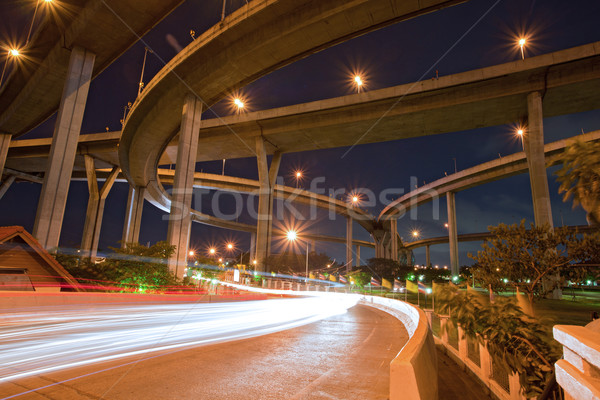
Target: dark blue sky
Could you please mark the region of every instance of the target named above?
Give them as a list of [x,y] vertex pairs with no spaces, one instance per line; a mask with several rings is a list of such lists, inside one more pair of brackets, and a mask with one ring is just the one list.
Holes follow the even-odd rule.
[[[431,78],[437,69],[441,76],[511,61],[520,57],[514,43],[519,32],[532,35],[525,56],[533,56],[600,40],[600,2],[596,0],[472,0],[466,3],[413,19],[349,41],[285,67],[243,88],[253,111],[345,95],[352,91],[349,81],[351,71],[358,69],[365,72],[367,89],[371,90]],[[345,158],[346,148],[287,154],[283,158],[279,174],[293,186],[292,171],[301,167],[308,179],[324,177],[326,188],[368,188],[377,194],[388,188],[409,188],[410,177],[417,177],[419,184],[432,181],[454,171],[454,157],[459,170],[521,150],[508,125],[392,142],[356,146]],[[457,193],[458,233],[484,232],[489,225],[533,220],[529,178],[524,174]],[[91,133],[119,129],[124,105],[135,98],[145,45],[136,44],[92,83],[81,133]],[[217,22],[220,16],[221,0],[188,0],[143,39],[166,62],[178,52],[176,41],[183,48],[191,42],[190,29],[200,33]],[[32,230],[40,185],[20,183],[13,186],[0,202],[0,225],[18,224]],[[61,240],[63,246],[78,246],[83,228],[87,198],[87,185],[82,182],[72,182]],[[544,119],[545,141],[550,142],[600,128],[600,111]],[[121,237],[127,189],[126,184],[116,184],[108,197],[99,247],[116,246]],[[432,203],[419,207],[416,220],[405,217],[399,221],[399,233],[407,239],[412,229],[420,229],[423,238],[445,235],[446,209],[445,198],[439,201],[439,221],[433,218]],[[24,10],[22,2],[8,1],[0,4],[0,39],[25,38],[33,9]],[[249,248],[249,234],[231,232],[194,223],[191,240],[192,246],[200,248],[234,239],[243,250]],[[551,168],[548,172],[555,224],[585,224],[585,212],[561,201]],[[163,213],[145,204],[140,241],[144,243],[166,239],[167,226]],[[342,236],[346,233],[343,217],[330,221],[322,211],[316,223],[306,224],[308,232]],[[256,179],[257,173],[255,159],[227,160],[225,174]],[[432,247],[432,263],[442,265],[449,263],[447,244]],[[54,122],[53,118],[23,138],[51,137]],[[317,248],[340,260],[344,257],[344,246],[322,243]],[[157,57],[149,55],[145,77],[147,83],[162,65]],[[460,244],[460,264],[472,263],[466,253],[477,250],[480,244]],[[198,163],[198,171],[221,173],[219,162]],[[368,234],[355,223],[354,237],[369,240]],[[214,105],[213,113],[223,115],[228,113],[225,103]],[[239,7],[245,0],[229,0],[230,10]],[[201,205],[204,212],[211,212],[209,195]],[[415,252],[417,263],[424,263],[424,249]],[[379,202],[369,210],[376,216],[384,206]],[[364,249],[361,254],[364,259],[374,256],[374,251]],[[239,221],[252,223],[248,215],[242,215]],[[231,201],[225,201],[222,210],[227,211]]]

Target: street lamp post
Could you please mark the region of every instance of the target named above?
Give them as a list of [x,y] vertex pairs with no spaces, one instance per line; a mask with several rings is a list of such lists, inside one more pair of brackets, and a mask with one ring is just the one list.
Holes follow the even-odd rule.
[[[309,282],[308,281],[309,273],[309,243],[307,239],[306,244],[306,257],[305,270],[306,268],[305,283]],[[291,230],[287,232],[287,239],[292,242],[294,242],[298,239],[297,232],[293,230]]]
[[306,276],[305,283],[309,282],[308,281],[309,267],[309,244],[307,240],[306,245]]

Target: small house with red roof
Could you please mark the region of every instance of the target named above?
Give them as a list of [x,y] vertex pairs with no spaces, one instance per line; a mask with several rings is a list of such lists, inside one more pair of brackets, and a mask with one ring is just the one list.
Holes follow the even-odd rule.
[[8,227],[0,227],[0,291],[26,291],[47,292],[72,291],[83,291],[73,276],[66,271],[40,244],[36,239],[21,226],[10,226]]

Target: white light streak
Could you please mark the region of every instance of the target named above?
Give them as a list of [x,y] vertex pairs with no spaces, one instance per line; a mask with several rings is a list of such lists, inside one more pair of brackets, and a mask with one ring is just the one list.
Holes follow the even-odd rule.
[[196,303],[149,305],[98,305],[93,310],[72,306],[52,307],[4,314],[0,339],[0,382],[4,382],[74,367],[166,350],[181,349],[262,335],[292,328],[345,312],[357,302],[359,296],[334,294],[303,298],[221,303]]

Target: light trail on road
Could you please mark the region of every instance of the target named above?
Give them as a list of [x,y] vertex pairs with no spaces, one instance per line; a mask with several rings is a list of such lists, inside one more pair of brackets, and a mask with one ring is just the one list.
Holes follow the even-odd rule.
[[5,313],[0,321],[0,383],[25,377],[111,360],[162,351],[187,348],[268,334],[310,323],[335,315],[341,314],[356,304],[358,297],[351,295],[330,295],[316,297],[221,303],[192,303],[133,305],[114,305],[39,307],[24,311]]

